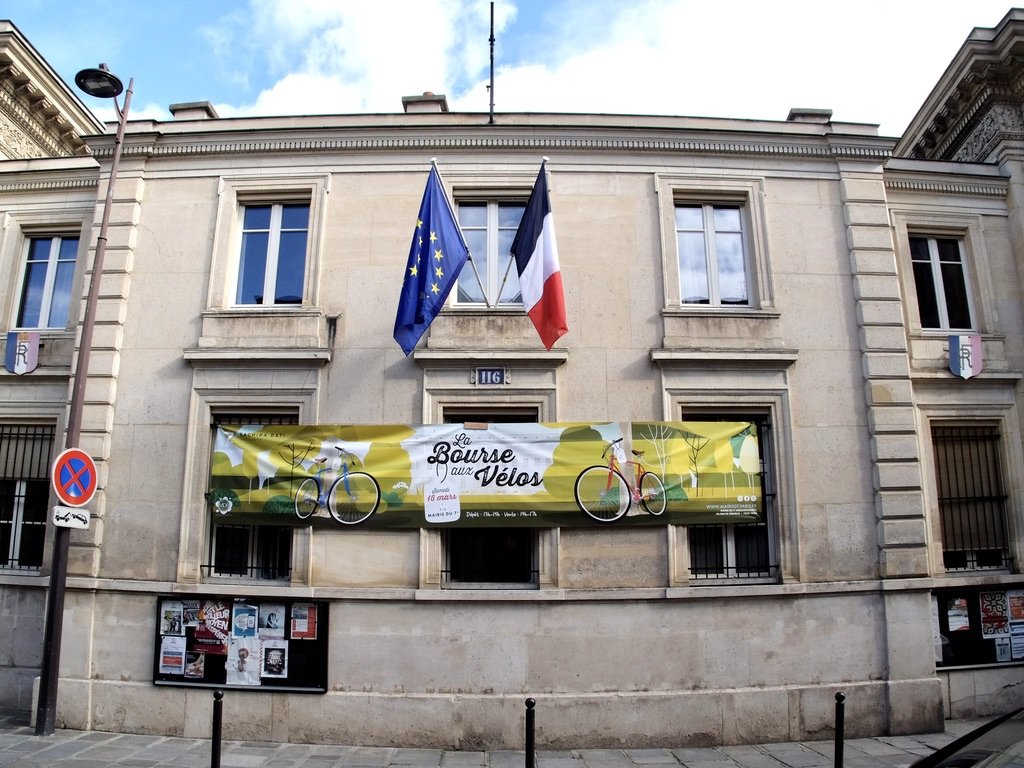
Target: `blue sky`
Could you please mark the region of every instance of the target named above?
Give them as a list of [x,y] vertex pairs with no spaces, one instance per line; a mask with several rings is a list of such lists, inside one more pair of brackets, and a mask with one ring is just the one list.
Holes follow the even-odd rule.
[[[881,124],[881,134],[896,136],[903,130],[974,26],[994,27],[1011,7],[1005,0],[860,0],[856,3],[811,0],[495,0],[495,111],[582,112],[785,119],[791,107],[832,108],[834,120]],[[446,94],[451,111],[488,112],[490,0],[94,0],[88,4],[61,0],[5,0],[0,15],[13,21],[69,84],[77,70],[104,62],[123,79],[136,78],[131,117],[164,119],[172,102],[212,101],[221,116],[329,113],[401,112],[401,97],[429,91]],[[82,98],[103,119],[113,119],[108,103]]]

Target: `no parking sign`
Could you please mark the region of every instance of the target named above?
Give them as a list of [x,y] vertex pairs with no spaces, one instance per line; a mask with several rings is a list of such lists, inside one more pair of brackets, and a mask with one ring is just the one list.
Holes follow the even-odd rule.
[[82,507],[91,500],[97,487],[97,473],[96,466],[92,458],[79,448],[68,448],[56,457],[51,476],[55,493],[61,504],[73,507]]

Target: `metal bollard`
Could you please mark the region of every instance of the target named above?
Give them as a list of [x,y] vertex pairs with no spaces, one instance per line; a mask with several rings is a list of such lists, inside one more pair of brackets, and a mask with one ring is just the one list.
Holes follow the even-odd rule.
[[525,768],[535,768],[535,713],[534,708],[537,702],[532,698],[528,698],[525,703],[526,707],[525,746]]
[[215,690],[213,694],[214,698],[212,722],[211,747],[211,768],[220,768],[221,762],[221,737],[222,723],[223,701],[224,693],[220,690]]
[[845,694],[838,691],[835,695],[835,734],[834,757],[834,768],[842,768],[843,764],[844,738],[844,726]]

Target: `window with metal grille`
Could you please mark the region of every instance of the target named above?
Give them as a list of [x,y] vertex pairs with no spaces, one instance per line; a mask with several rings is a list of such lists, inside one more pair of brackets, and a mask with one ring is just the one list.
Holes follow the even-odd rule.
[[999,429],[994,425],[932,425],[932,435],[942,540],[944,566],[948,570],[1006,569],[1009,565],[1009,557],[1006,518],[1007,499],[1001,474]]
[[0,568],[36,570],[42,566],[50,486],[49,474],[55,429],[50,425],[0,425]]
[[761,469],[763,513],[762,520],[754,523],[687,525],[691,580],[740,580],[761,582],[775,582],[779,572],[773,536],[776,512],[776,480],[771,448],[772,434],[770,421],[767,415],[727,414],[688,414],[686,418],[705,421],[750,421],[756,425]]
[[[444,553],[444,567],[442,571],[442,585],[451,588],[536,588],[539,583],[539,537],[535,528],[511,528],[447,528],[442,530],[442,545]],[[499,410],[445,409],[444,423],[479,422],[529,423],[537,421],[536,408]]]
[[[202,566],[204,574],[211,576],[287,581],[291,576],[292,527],[260,523],[228,522],[221,523],[212,517],[209,562]],[[249,412],[218,412],[214,413],[214,429],[220,424],[231,425],[261,424],[265,426],[298,424],[297,414],[291,411]]]

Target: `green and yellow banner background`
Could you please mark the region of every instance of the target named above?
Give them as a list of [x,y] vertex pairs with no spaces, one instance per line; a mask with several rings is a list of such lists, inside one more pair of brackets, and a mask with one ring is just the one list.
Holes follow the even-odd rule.
[[[339,476],[342,455],[348,457],[350,471],[370,473],[380,486],[380,505],[358,528],[417,528],[443,526],[521,526],[534,527],[742,522],[760,520],[762,494],[756,426],[748,422],[687,422],[450,424],[415,426],[400,425],[218,426],[215,431],[209,494],[212,510],[233,518],[271,517],[275,522],[300,521],[295,514],[294,499],[299,483],[323,465],[329,470],[320,477],[325,488]],[[634,503],[625,517],[611,523],[598,523],[579,509],[573,492],[577,476],[588,466],[608,464],[604,449],[616,440],[619,458],[637,459],[632,451],[643,451],[643,468],[658,475],[666,488],[667,510],[656,518]],[[636,466],[623,462],[619,468],[631,486],[636,484]],[[312,518],[337,526],[323,510]]]

